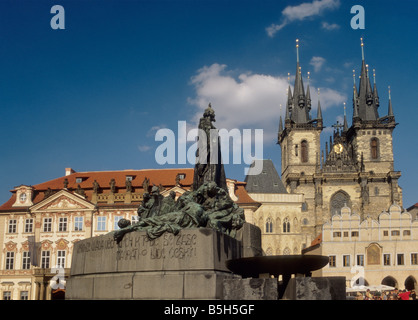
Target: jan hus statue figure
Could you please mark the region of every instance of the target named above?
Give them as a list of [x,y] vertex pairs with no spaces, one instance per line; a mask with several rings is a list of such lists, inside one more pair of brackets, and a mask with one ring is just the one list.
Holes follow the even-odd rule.
[[193,190],[198,190],[199,188],[204,182],[211,181],[215,182],[218,187],[227,191],[225,171],[222,161],[219,134],[218,136],[218,131],[212,123],[216,121],[214,112],[210,103],[204,112],[203,116],[200,120],[198,128],[199,129],[198,142],[198,148],[196,154],[196,162],[194,172]]

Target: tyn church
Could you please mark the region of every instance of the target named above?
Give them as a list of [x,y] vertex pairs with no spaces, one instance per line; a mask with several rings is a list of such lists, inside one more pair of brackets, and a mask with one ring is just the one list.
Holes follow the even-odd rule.
[[324,128],[320,100],[318,104],[316,117],[311,116],[311,95],[309,85],[304,89],[299,60],[299,45],[296,45],[297,57],[295,81],[293,93],[289,84],[284,123],[281,117],[279,122],[278,143],[281,148],[281,179],[288,193],[293,194],[303,194],[305,200],[304,209],[308,212],[310,231],[315,235],[319,234],[324,223],[331,219],[333,215],[340,214],[343,207],[349,207],[353,213],[357,213],[363,219],[368,216],[375,218],[383,211],[387,211],[394,202],[402,207],[402,191],[398,184],[401,173],[394,170],[393,139],[392,135],[396,125],[389,92],[389,101],[386,114],[379,117],[380,102],[375,77],[372,83],[364,56],[363,40],[361,46],[362,53],[361,72],[358,87],[354,75],[352,125],[348,126],[346,112],[343,123],[334,125],[334,133],[325,144],[325,150],[321,150],[320,135]]

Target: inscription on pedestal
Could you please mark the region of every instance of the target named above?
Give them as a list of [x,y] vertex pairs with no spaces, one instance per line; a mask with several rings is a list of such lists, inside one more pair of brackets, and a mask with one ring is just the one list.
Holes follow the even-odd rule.
[[197,229],[183,229],[176,235],[167,232],[157,239],[150,240],[145,232],[134,232],[126,234],[120,243],[115,242],[111,234],[83,240],[75,244],[71,275],[82,274],[141,271],[158,271],[200,270],[211,269],[229,272],[226,266],[225,260],[237,258],[241,255],[241,245],[237,240],[208,228],[199,228]]
[[162,237],[155,240],[149,240],[146,235],[137,235],[130,237],[126,237],[117,245],[118,247],[116,254],[116,258],[118,261],[123,260],[133,260],[142,258],[155,259],[177,259],[192,258],[197,256],[197,235],[195,234],[183,233],[178,235],[168,234],[164,234]]

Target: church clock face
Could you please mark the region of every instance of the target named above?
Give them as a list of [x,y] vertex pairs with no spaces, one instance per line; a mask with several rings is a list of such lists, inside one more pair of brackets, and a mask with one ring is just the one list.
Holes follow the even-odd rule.
[[340,143],[339,143],[335,145],[334,146],[333,148],[335,153],[340,153],[342,152],[344,148],[342,144]]

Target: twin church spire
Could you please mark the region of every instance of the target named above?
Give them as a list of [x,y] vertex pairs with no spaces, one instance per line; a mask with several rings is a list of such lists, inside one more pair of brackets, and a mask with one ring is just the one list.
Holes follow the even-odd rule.
[[369,68],[365,61],[364,47],[363,38],[361,38],[362,61],[360,79],[358,90],[357,90],[354,71],[353,72],[354,85],[353,88],[353,122],[358,121],[376,121],[383,120],[394,117],[389,90],[389,103],[387,116],[382,118],[379,117],[378,109],[380,105],[379,97],[376,84],[376,77],[375,70],[373,70],[373,88],[371,82]]
[[[299,125],[307,124],[317,125],[318,120],[322,121],[322,113],[319,99],[318,104],[317,115],[316,119],[312,119],[310,114],[312,103],[310,91],[309,80],[310,75],[308,71],[308,84],[305,91],[299,58],[299,41],[297,38],[296,43],[296,69],[295,80],[292,94],[290,83],[287,90],[287,97],[285,115],[285,123],[298,126]],[[282,118],[280,116],[279,131],[279,135],[283,130]],[[290,73],[288,79],[290,82]]]
[[[304,86],[299,58],[299,40],[296,40],[296,69],[295,80],[292,94],[290,83],[287,90],[287,97],[285,113],[285,125],[283,127],[281,115],[279,125],[279,135],[288,127],[302,127],[305,125],[312,125],[318,127],[322,127],[322,113],[318,89],[318,102],[317,115],[315,119],[311,119],[311,99],[309,83],[309,72],[308,75],[308,85],[305,92]],[[364,45],[362,37],[361,40],[361,47],[362,59],[360,79],[358,90],[357,89],[355,74],[353,69],[353,122],[363,121],[370,122],[368,121],[394,120],[394,116],[389,89],[389,103],[387,117],[379,118],[378,109],[380,105],[379,96],[376,84],[376,77],[375,70],[373,70],[373,87],[369,74],[369,66],[365,63]],[[346,118],[346,111],[344,105],[344,129],[348,130]],[[290,73],[287,78],[290,80]]]

